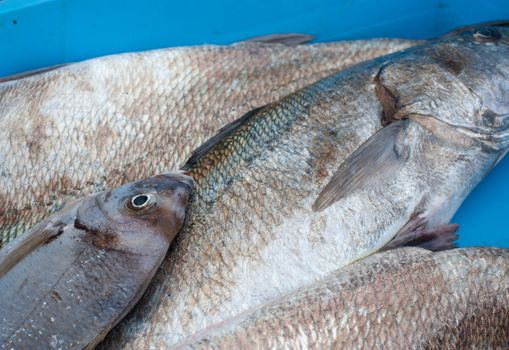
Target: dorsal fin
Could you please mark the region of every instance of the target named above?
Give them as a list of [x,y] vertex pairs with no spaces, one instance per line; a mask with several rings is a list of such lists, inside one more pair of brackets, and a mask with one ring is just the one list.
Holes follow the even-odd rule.
[[213,147],[224,139],[232,134],[243,125],[246,123],[254,116],[264,107],[258,107],[248,112],[238,119],[226,125],[218,131],[216,135],[213,136],[192,152],[191,156],[186,163],[182,167],[183,170],[188,170],[192,168],[196,163],[199,159],[209,152]]
[[299,33],[289,33],[281,34],[275,33],[277,34],[271,34],[253,37],[244,41],[248,42],[252,42],[268,44],[280,44],[288,46],[295,46],[304,44],[308,43],[314,39],[314,35]]
[[48,67],[41,68],[15,74],[3,77],[0,77],[0,83],[22,79],[28,77],[37,75],[57,69],[65,66],[69,64],[67,63],[65,64],[61,64]]

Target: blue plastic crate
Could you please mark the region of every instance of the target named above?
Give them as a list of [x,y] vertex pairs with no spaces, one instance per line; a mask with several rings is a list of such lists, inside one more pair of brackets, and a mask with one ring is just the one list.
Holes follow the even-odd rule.
[[[0,0],[0,76],[36,68],[108,54],[173,46],[208,43],[229,43],[249,37],[276,32],[303,32],[315,35],[317,41],[380,37],[431,38],[458,26],[495,19],[509,19],[509,0],[480,1],[468,0],[397,1],[363,0],[262,0],[179,1],[147,0],[143,1],[115,0]],[[509,159],[504,159],[466,200],[453,221],[460,224],[461,246],[486,245],[509,247],[509,226],[505,221],[505,214],[509,212],[509,187],[504,183],[509,177]]]

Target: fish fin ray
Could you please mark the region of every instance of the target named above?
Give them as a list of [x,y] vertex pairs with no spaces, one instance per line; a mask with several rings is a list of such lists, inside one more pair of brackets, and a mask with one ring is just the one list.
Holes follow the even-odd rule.
[[187,170],[193,167],[199,159],[209,152],[214,146],[220,142],[225,138],[232,134],[243,125],[246,123],[264,107],[258,107],[248,112],[238,119],[226,125],[222,128],[213,136],[206,141],[192,152],[191,156],[183,166],[182,169]]
[[322,190],[318,196],[312,207],[315,212],[321,211],[333,204],[348,193],[350,193],[360,187],[366,186],[366,184],[376,180],[382,176],[393,174],[399,170],[405,163],[402,156],[395,149],[397,136],[407,125],[408,121],[397,121],[383,128],[374,134],[346,159],[340,166],[329,182]]
[[457,247],[455,242],[458,238],[457,231],[459,227],[457,224],[448,224],[432,229],[424,230],[419,241],[410,242],[408,245],[420,247],[426,249],[433,251],[438,251],[452,249]]
[[37,225],[4,247],[0,251],[0,278],[3,276],[20,261],[41,245],[62,233],[62,226],[58,223],[49,222],[42,225]]
[[37,224],[21,235],[16,238],[0,249],[0,278],[4,275],[25,257],[41,245],[50,241],[63,233],[64,228],[68,222],[73,222],[72,218],[75,217],[77,208],[81,205],[83,199],[78,199],[65,205],[59,212],[59,216],[58,220],[45,220]]
[[301,33],[275,33],[273,34],[263,35],[250,38],[244,41],[249,42],[268,44],[282,44],[288,46],[295,46],[304,44],[308,43],[314,39],[313,35]]
[[397,233],[394,238],[380,250],[383,251],[408,246],[420,247],[432,251],[440,251],[455,248],[456,246],[454,242],[458,239],[457,231],[459,226],[455,224],[446,224],[432,228],[426,228],[427,220],[421,215],[414,215]]

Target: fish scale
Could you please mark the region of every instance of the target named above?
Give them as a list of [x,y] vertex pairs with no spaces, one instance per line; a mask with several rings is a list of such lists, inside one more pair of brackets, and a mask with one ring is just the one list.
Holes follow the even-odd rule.
[[[384,247],[397,237],[405,244],[411,244],[413,238],[428,237],[430,246],[435,249],[450,247],[456,227],[448,222],[465,197],[484,176],[508,145],[507,140],[500,140],[494,148],[484,147],[486,140],[473,134],[462,134],[458,129],[484,124],[483,111],[468,110],[459,105],[457,118],[465,122],[458,128],[447,120],[457,106],[446,101],[460,99],[468,80],[475,95],[467,95],[488,109],[508,106],[502,95],[494,100],[489,96],[486,75],[505,92],[509,89],[509,31],[502,27],[495,29],[501,36],[495,43],[478,43],[474,32],[467,31],[364,63],[332,75],[265,107],[251,112],[224,128],[196,151],[184,167],[194,177],[196,187],[186,214],[186,222],[145,296],[135,310],[105,339],[104,348],[168,348],[189,336],[217,323],[225,321],[271,299],[313,282]],[[449,47],[462,50],[463,70],[456,76],[450,76],[448,63],[436,60],[436,51],[446,54]],[[390,94],[410,103],[389,114]],[[489,59],[499,71],[499,76],[479,68]],[[413,114],[412,105],[420,112],[427,109],[426,115]],[[412,88],[402,90],[403,82]],[[490,128],[489,133],[498,133],[498,129]]]
[[0,251],[0,349],[45,349],[49,348],[92,349],[106,334],[138,301],[165,255],[170,244],[184,220],[186,204],[192,187],[192,179],[179,172],[157,176],[119,187],[107,192],[101,192],[79,199],[40,223]]
[[272,102],[312,82],[355,63],[414,45],[416,41],[389,39],[317,44],[292,47],[278,44],[242,43],[226,46],[202,46],[175,48],[107,56],[0,83],[0,227],[0,247],[70,201],[90,193],[180,167],[194,149],[224,125],[252,109]]
[[[297,98],[274,112],[270,110],[266,113],[262,110],[255,120],[247,123],[233,135],[225,138],[223,143],[218,147],[212,150],[191,167],[184,167],[185,170],[192,174],[198,187],[203,190],[196,191],[197,195],[207,197],[198,199],[208,202],[214,202],[216,192],[220,193],[227,190],[229,180],[225,177],[234,177],[249,165],[250,160],[256,158],[263,151],[266,144],[282,135],[291,125],[293,121],[305,112],[305,104]],[[311,91],[309,98],[313,99]],[[289,110],[284,110],[289,106]]]
[[317,283],[304,287],[208,329],[191,337],[175,349],[217,349],[240,347],[247,349],[284,348],[367,348],[376,349],[391,348],[457,349],[504,348],[508,342],[509,303],[509,256],[507,250],[492,248],[471,248],[434,253],[419,248],[404,248],[393,251],[377,254],[333,273]]
[[[309,181],[296,181],[292,190],[281,174],[294,174],[295,167],[280,166],[265,174],[257,172],[249,172],[233,163],[228,174],[235,178],[236,171],[242,172],[242,185],[230,187],[227,193],[222,193],[221,199],[209,208],[208,201],[199,201],[200,194],[204,192],[208,196],[210,191],[221,193],[229,181],[217,182],[216,170],[207,173],[205,178],[198,178],[204,174],[200,170],[196,171],[196,190],[189,211],[193,220],[188,223],[193,232],[204,232],[198,235],[188,233],[184,230],[174,251],[175,255],[170,254],[170,263],[162,267],[179,266],[168,271],[180,287],[162,287],[172,295],[189,293],[185,303],[175,303],[175,310],[169,299],[160,301],[161,309],[169,308],[176,311],[171,314],[164,314],[156,317],[164,317],[168,323],[164,322],[159,326],[170,326],[176,331],[175,321],[190,322],[200,322],[204,313],[220,314],[226,316],[236,311],[233,306],[221,306],[221,302],[226,302],[230,297],[228,293],[235,285],[235,279],[229,272],[231,267],[239,266],[239,255],[263,263],[264,258],[259,244],[252,248],[253,252],[245,249],[250,246],[241,242],[249,242],[251,237],[258,237],[263,242],[272,242],[271,227],[281,220],[281,216],[293,214],[295,208],[285,207],[284,202],[296,203],[302,194],[313,192],[312,187],[307,190],[302,185],[312,186]],[[262,110],[260,116],[246,127],[239,130],[239,138],[245,139],[244,134],[257,135],[259,128],[268,121],[283,119],[292,114],[279,107],[267,112]],[[278,130],[279,134],[284,134],[282,146],[277,147],[276,157],[283,160],[299,152],[294,150],[295,142],[288,141],[289,131]],[[216,255],[214,249],[203,249],[216,239],[221,239],[224,243],[224,250],[220,253],[229,257],[228,261],[232,260],[233,264],[224,266],[222,260],[210,259]],[[217,161],[218,155],[230,143],[228,139],[205,157]],[[254,195],[257,184],[270,189],[268,195],[263,198]],[[265,147],[263,143],[245,141],[246,147]],[[162,275],[156,276],[154,284],[165,286],[168,282],[160,279]],[[267,222],[268,213],[277,213],[275,222]],[[198,277],[202,274],[205,279],[201,282],[194,278],[190,280],[185,277],[191,275]],[[300,136],[307,133],[307,125],[300,125]],[[249,150],[240,153],[247,158],[252,155],[253,151]],[[199,313],[192,313],[193,306],[188,311],[184,309],[194,304]],[[239,221],[243,221],[245,226],[240,230],[236,229]],[[268,129],[275,128],[274,124],[286,127],[285,123],[278,124],[273,122]],[[236,201],[246,193],[247,201]],[[181,260],[182,254],[190,255],[185,262]],[[136,343],[135,347],[140,346],[150,346],[146,343]],[[306,175],[306,171],[297,170],[297,174]],[[152,334],[161,334],[157,327]],[[294,106],[290,102],[284,106]],[[202,287],[194,288],[195,283]],[[297,169],[301,169],[301,165],[297,165]],[[214,265],[213,271],[208,269]],[[191,174],[195,174],[190,167]],[[233,236],[229,232],[236,232]],[[148,312],[143,318],[149,316]]]

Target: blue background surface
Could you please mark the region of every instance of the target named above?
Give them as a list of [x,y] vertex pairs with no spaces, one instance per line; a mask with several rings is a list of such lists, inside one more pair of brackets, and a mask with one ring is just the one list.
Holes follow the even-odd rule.
[[[253,0],[179,1],[147,0],[143,1],[117,0],[0,0],[0,76],[31,69],[113,53],[182,45],[209,43],[229,43],[253,36],[271,33],[302,32],[313,34],[318,41],[380,37],[431,38],[458,26],[495,19],[509,19],[509,0],[480,1],[466,0],[398,1],[368,0]],[[509,157],[506,157],[467,199],[452,221],[460,224],[460,246],[489,245],[509,247],[509,227],[505,215],[509,215],[509,185]]]

